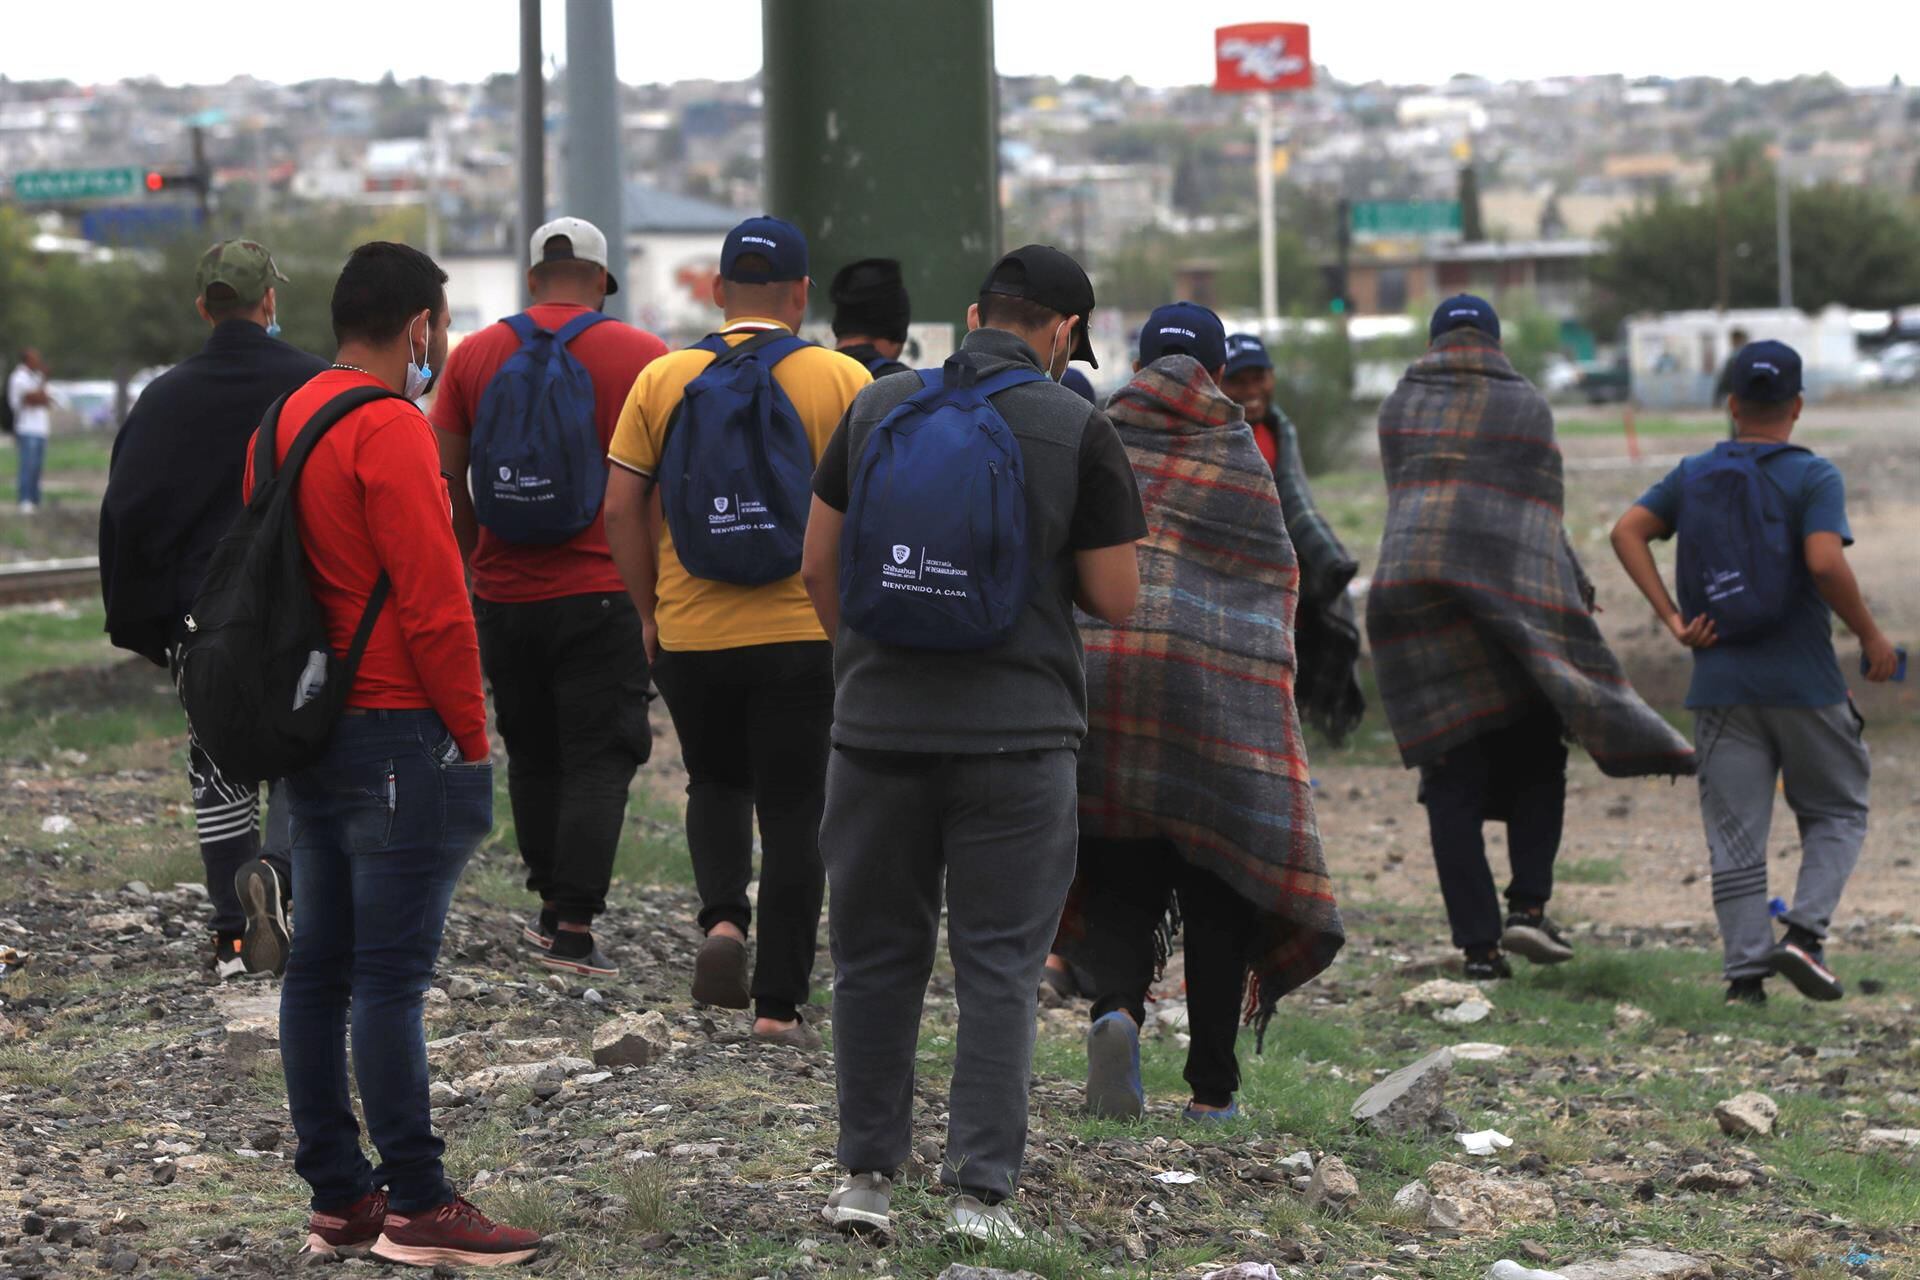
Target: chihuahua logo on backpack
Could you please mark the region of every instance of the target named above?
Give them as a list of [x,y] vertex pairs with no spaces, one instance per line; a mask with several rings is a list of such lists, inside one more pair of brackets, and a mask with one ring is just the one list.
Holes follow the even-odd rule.
[[904,565],[911,554],[911,548],[903,544],[895,544],[892,548],[893,559],[896,565]]
[[716,513],[721,514],[725,514],[729,504],[729,499],[725,497],[717,497],[713,499],[713,503]]

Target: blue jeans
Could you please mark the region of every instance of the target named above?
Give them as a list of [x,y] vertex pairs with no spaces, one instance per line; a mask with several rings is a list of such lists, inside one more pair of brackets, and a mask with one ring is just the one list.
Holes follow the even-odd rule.
[[[443,1144],[431,1127],[423,1007],[457,880],[473,850],[492,828],[492,764],[464,764],[440,718],[427,710],[357,711],[342,717],[323,760],[285,781],[291,810],[293,879],[298,888],[298,916],[281,997],[281,1054],[292,1122],[298,1138],[294,1169],[310,1186],[315,1211],[336,1211],[383,1185],[394,1213],[417,1213],[453,1199],[441,1162]],[[347,1033],[351,1017],[353,1064],[370,1138],[383,1163],[374,1169],[362,1153],[349,1093]]]
[[41,478],[48,442],[45,436],[21,434],[15,437],[18,460],[17,496],[20,503],[31,503],[38,505],[42,501]]

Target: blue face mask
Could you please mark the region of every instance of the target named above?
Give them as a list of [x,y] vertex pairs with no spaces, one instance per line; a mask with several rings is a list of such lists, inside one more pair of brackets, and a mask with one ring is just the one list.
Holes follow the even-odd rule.
[[413,357],[412,330],[410,325],[408,334],[409,338],[409,361],[406,369],[403,395],[410,400],[417,399],[425,394],[432,384],[433,372],[426,350],[422,351],[420,360],[417,364]]
[[277,311],[275,315],[263,328],[267,336],[271,338],[276,338],[282,333],[282,328],[277,319]]

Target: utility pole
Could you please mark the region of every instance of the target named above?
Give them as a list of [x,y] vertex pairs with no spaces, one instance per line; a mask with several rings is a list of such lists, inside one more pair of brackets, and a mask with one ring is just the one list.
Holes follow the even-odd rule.
[[204,127],[196,124],[190,128],[193,181],[197,196],[201,224],[203,228],[209,225],[210,216],[211,173],[207,158]]
[[1779,305],[1783,309],[1793,309],[1794,300],[1791,255],[1790,190],[1786,172],[1787,153],[1783,139],[1775,165],[1776,183],[1776,221]]
[[[625,174],[620,139],[620,89],[615,62],[612,0],[566,0],[566,98],[565,213],[591,221],[607,236],[609,272],[619,281],[626,278],[626,243],[623,204]],[[603,310],[617,318],[628,319],[628,293],[609,296]]]
[[1255,94],[1257,105],[1256,161],[1258,201],[1262,323],[1263,335],[1270,336],[1277,332],[1279,326],[1275,242],[1274,143],[1274,107],[1272,91],[1262,91]]
[[[519,0],[519,66],[518,87],[519,103],[518,142],[520,174],[519,230],[514,248],[516,256],[525,251],[533,232],[546,221],[545,128],[545,103],[540,0]],[[531,301],[522,283],[522,303]]]
[[[900,259],[916,322],[946,323],[957,347],[967,309],[1000,249],[996,97],[990,0],[950,0],[912,6],[912,36],[884,29],[893,8],[861,0],[762,0],[768,212],[794,221],[810,240],[812,276],[823,283],[848,261],[875,255]],[[937,57],[910,56],[913,50],[937,50]]]

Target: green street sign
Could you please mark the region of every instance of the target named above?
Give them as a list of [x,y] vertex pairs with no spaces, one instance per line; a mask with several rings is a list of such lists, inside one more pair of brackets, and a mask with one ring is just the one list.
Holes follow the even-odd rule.
[[1458,235],[1463,227],[1459,201],[1441,200],[1417,201],[1360,201],[1353,204],[1351,210],[1351,230],[1356,236],[1409,237]]
[[66,201],[122,198],[142,193],[145,172],[135,166],[113,168],[31,171],[16,173],[13,179],[14,197],[21,201]]

